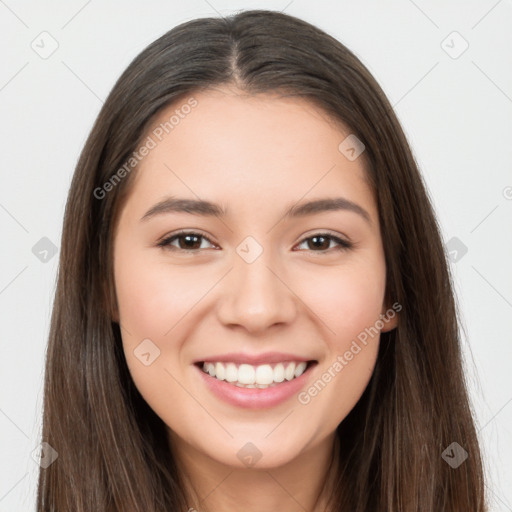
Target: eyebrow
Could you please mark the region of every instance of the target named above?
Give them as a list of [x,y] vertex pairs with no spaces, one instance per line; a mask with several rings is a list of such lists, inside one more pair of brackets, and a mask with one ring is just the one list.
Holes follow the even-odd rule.
[[[225,217],[228,212],[219,205],[206,200],[186,199],[171,197],[167,197],[150,208],[141,219],[142,222],[158,215],[172,213],[187,213],[202,216],[206,216]],[[371,218],[368,212],[363,208],[357,204],[345,198],[339,197],[334,198],[322,198],[303,203],[294,204],[284,212],[283,218],[294,218],[317,214],[329,211],[337,211],[344,210],[353,212],[359,215],[371,224]]]

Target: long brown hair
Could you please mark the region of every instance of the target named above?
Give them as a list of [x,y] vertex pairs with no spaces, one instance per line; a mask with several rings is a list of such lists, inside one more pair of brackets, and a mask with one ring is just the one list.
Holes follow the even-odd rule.
[[[462,364],[457,312],[448,265],[432,206],[405,136],[390,103],[371,74],[352,52],[331,36],[298,18],[273,11],[251,10],[224,18],[201,18],[181,24],[160,37],[135,58],[116,83],[99,114],[77,164],[66,205],[57,283],[46,359],[42,440],[59,452],[56,462],[40,470],[37,501],[37,512],[155,512],[188,510],[183,482],[167,440],[166,426],[144,401],[131,379],[122,349],[120,326],[111,319],[115,306],[112,251],[112,237],[119,211],[136,169],[114,182],[115,175],[137,148],[156,113],[169,104],[189,99],[197,91],[229,83],[250,94],[279,92],[309,100],[346,125],[364,143],[367,173],[377,200],[387,268],[387,299],[402,305],[397,329],[381,334],[379,353],[373,376],[359,402],[337,428],[340,462],[331,503],[332,511],[462,511],[481,512],[486,511],[482,462]],[[469,456],[456,468],[446,462],[443,452],[455,441]]]

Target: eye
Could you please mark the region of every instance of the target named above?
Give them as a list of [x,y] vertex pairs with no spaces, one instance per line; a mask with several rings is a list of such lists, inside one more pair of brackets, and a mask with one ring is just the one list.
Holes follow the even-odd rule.
[[[202,239],[213,245],[211,241],[205,236],[199,233],[190,231],[183,231],[165,238],[158,243],[157,246],[166,248],[172,250],[191,252],[196,252],[197,250],[206,248],[202,244]],[[177,241],[177,246],[172,244]]]
[[[197,252],[198,250],[207,248],[202,245],[202,240],[214,246],[208,237],[197,232],[187,231],[181,231],[163,239],[156,246],[167,248],[174,251]],[[307,250],[311,250],[314,252],[326,252],[332,248],[331,243],[337,244],[336,250],[347,250],[352,248],[353,244],[329,233],[318,233],[303,240],[299,245],[299,247],[304,244],[308,245]],[[177,241],[177,245],[173,244]]]
[[331,249],[331,241],[338,245],[333,249],[337,250],[347,250],[352,248],[353,244],[329,233],[318,233],[304,239],[299,245],[299,247],[304,244],[307,244],[307,248],[315,252],[327,252],[327,250]]

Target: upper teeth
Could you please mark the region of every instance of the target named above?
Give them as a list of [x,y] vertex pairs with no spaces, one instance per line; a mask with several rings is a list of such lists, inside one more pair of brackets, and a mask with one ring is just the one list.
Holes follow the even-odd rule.
[[249,387],[268,387],[270,384],[283,382],[285,379],[289,381],[296,377],[299,377],[306,370],[307,362],[299,362],[277,363],[273,367],[269,364],[265,364],[257,366],[246,364],[237,365],[233,363],[211,362],[205,362],[202,369],[217,379]]

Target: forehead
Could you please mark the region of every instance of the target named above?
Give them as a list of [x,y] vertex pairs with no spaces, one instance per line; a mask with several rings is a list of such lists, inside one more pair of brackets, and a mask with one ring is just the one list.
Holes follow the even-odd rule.
[[247,201],[258,200],[263,208],[277,201],[285,202],[296,201],[305,196],[326,196],[337,191],[366,201],[367,208],[371,210],[372,195],[367,181],[363,156],[351,161],[339,150],[340,143],[350,135],[350,129],[304,98],[264,94],[252,95],[236,90],[223,88],[199,92],[183,98],[160,111],[142,139],[151,142],[152,149],[141,160],[135,173],[132,193],[148,201],[169,194],[212,199],[226,204],[238,201],[240,207],[248,207]]

